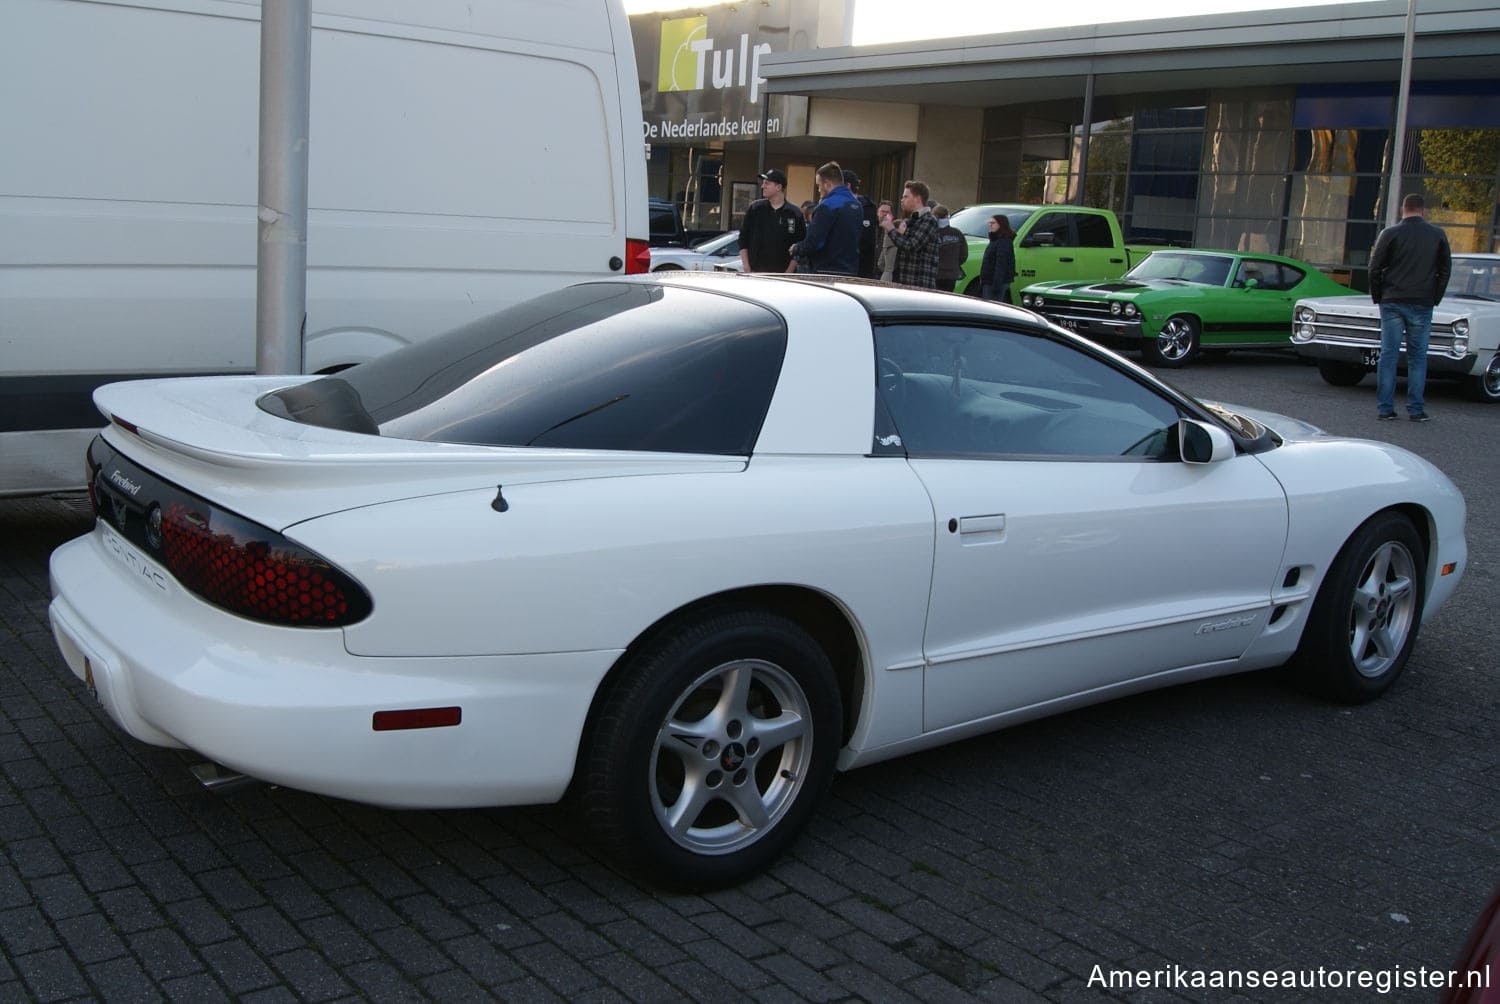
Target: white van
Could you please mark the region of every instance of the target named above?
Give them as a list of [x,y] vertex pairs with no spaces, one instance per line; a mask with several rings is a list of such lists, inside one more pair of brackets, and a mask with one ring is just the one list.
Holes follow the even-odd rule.
[[[102,382],[149,376],[252,372],[255,365],[259,63],[259,3],[248,0],[4,0],[0,14],[0,495],[33,494],[83,485],[83,449],[101,422],[89,395]],[[312,0],[306,371],[345,367],[582,277],[648,270],[649,254],[640,100],[629,23],[617,0]]]

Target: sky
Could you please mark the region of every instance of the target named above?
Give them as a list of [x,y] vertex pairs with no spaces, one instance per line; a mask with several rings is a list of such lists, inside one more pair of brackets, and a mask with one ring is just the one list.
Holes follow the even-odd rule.
[[[1004,3],[994,0],[850,0],[855,4],[853,42],[857,45],[896,41],[996,33],[1058,26],[1081,25],[1250,10],[1312,6],[1348,0],[1153,0],[1146,4],[1114,0],[1062,0]],[[701,0],[697,4],[680,0],[625,0],[627,13],[715,6],[737,0]]]

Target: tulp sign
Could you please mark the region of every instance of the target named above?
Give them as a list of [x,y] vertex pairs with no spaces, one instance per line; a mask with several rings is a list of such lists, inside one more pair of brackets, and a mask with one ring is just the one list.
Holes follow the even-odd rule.
[[[759,75],[760,56],[773,50],[769,43],[761,42],[751,46],[749,33],[740,33],[738,40],[738,76],[736,80],[736,49],[732,46],[726,49],[715,48],[715,38],[708,36],[708,16],[663,21],[658,91],[665,92],[700,91],[710,86],[715,90],[724,90],[732,86],[749,87],[749,102],[756,103],[759,99],[759,85],[764,81]],[[712,76],[708,73],[710,56],[712,61]]]
[[760,136],[764,101],[769,105],[765,121],[767,136],[805,135],[807,98],[765,94],[760,60],[770,52],[787,51],[791,43],[815,37],[816,13],[807,24],[794,23],[790,0],[771,0],[763,3],[640,15],[630,18],[639,71],[645,136],[647,142],[692,144],[710,140],[750,139]]

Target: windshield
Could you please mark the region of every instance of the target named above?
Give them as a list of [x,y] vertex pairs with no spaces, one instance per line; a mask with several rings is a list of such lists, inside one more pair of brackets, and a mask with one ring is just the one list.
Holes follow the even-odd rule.
[[720,251],[733,242],[736,246],[730,253],[737,253],[738,231],[733,231],[702,239],[693,243],[689,248],[697,253],[712,254]]
[[1457,255],[1452,258],[1452,272],[1446,295],[1494,301],[1500,301],[1500,258]]
[[1175,280],[1190,284],[1214,286],[1224,286],[1229,276],[1234,259],[1228,256],[1215,254],[1154,251],[1143,261],[1128,272],[1125,278],[1139,280]]
[[989,235],[988,226],[991,217],[998,214],[1007,217],[1013,230],[1019,231],[1027,220],[1036,212],[1036,207],[993,204],[985,204],[968,207],[953,214],[950,218],[950,224],[968,236],[987,239]]

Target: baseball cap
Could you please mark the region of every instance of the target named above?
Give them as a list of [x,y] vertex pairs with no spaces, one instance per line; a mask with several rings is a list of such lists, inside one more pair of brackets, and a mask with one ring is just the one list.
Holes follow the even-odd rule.
[[784,187],[787,185],[787,177],[784,172],[777,169],[770,169],[758,175],[760,178],[771,181]]

